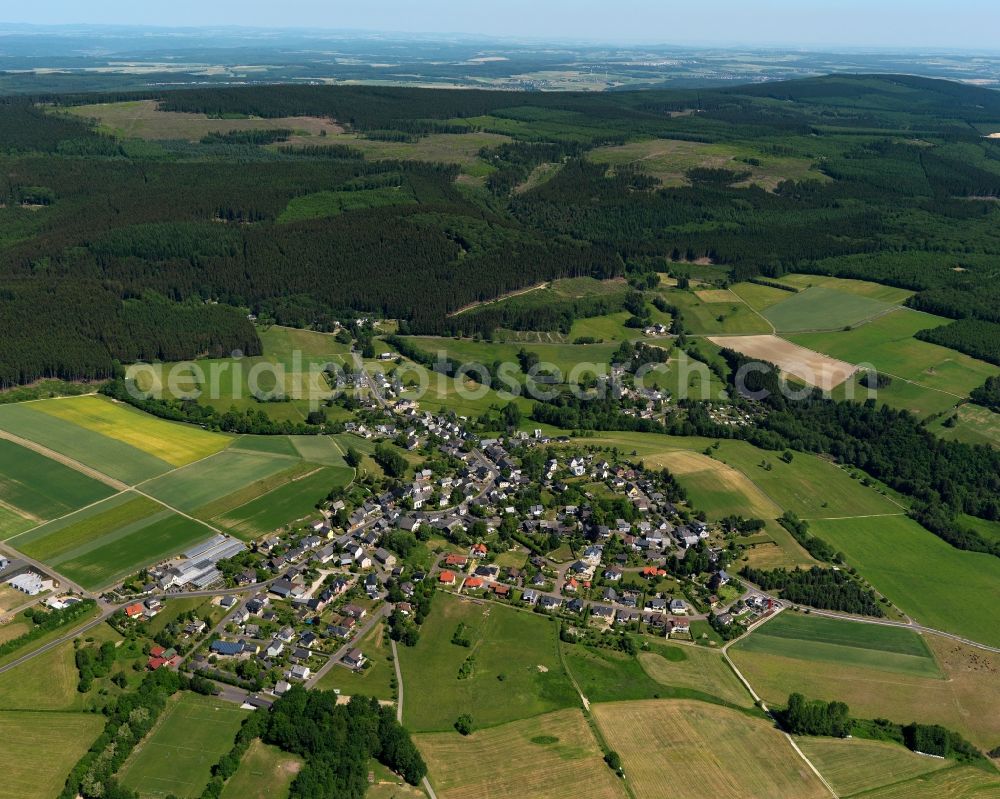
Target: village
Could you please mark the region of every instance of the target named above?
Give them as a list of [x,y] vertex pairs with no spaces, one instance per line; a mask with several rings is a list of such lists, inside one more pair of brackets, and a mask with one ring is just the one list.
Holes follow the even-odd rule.
[[415,642],[435,592],[446,592],[478,602],[499,602],[558,618],[574,635],[632,632],[692,641],[692,625],[709,624],[727,639],[779,605],[774,598],[743,585],[725,570],[736,552],[731,534],[688,506],[669,473],[644,470],[611,453],[570,446],[567,439],[551,439],[539,430],[483,440],[468,432],[462,418],[422,411],[413,402],[392,397],[392,387],[372,384],[368,404],[372,423],[352,426],[357,437],[397,443],[424,456],[412,477],[353,486],[326,502],[315,520],[248,545],[221,535],[145,572],[105,598],[128,603],[115,619],[123,632],[156,616],[173,596],[214,595],[221,618],[211,626],[195,617],[173,627],[177,640],[162,639],[149,650],[148,669],[179,668],[215,681],[228,697],[255,706],[266,705],[297,682],[313,687],[332,669],[364,670],[371,664],[358,644],[379,622],[387,622],[390,636],[404,644]]

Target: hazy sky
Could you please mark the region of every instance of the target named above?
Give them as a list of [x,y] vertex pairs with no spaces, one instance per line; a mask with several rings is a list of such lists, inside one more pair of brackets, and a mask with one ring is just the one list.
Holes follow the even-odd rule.
[[293,0],[279,3],[272,0],[174,0],[162,3],[145,0],[42,0],[34,2],[5,3],[0,13],[0,22],[51,24],[81,23],[172,26],[226,25],[338,29],[363,29],[412,33],[463,33],[539,39],[566,39],[630,43],[703,44],[779,44],[818,48],[845,45],[867,47],[938,47],[1000,50],[1000,0],[498,0],[363,0]]

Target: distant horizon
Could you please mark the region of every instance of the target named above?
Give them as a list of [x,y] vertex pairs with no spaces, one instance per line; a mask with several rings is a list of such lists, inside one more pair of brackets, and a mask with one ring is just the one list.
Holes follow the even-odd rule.
[[606,3],[595,0],[511,0],[496,12],[452,0],[423,0],[418,8],[407,0],[386,0],[369,7],[305,0],[290,8],[255,2],[203,4],[188,0],[176,0],[166,8],[116,0],[102,0],[82,6],[69,0],[54,0],[44,4],[26,5],[10,10],[0,26],[132,28],[194,31],[219,29],[289,33],[390,36],[404,38],[465,38],[498,41],[628,47],[694,47],[792,49],[814,52],[846,50],[868,52],[1000,52],[996,34],[1000,29],[1000,4],[977,0],[958,0],[945,9],[930,0],[842,0],[838,3],[765,0],[751,6],[732,0],[711,0],[696,7],[674,7],[660,0],[621,0],[610,13]]
[[789,42],[713,41],[633,41],[571,37],[535,37],[524,35],[485,34],[459,31],[410,31],[367,28],[355,28],[208,24],[202,25],[173,25],[167,24],[75,22],[57,23],[14,22],[0,19],[0,36],[16,34],[11,28],[35,32],[97,30],[201,34],[228,33],[230,38],[240,38],[240,34],[298,35],[305,37],[336,40],[355,36],[392,41],[454,42],[537,47],[541,45],[588,47],[611,47],[627,49],[655,48],[684,50],[702,49],[798,52],[821,54],[907,54],[1000,55],[1000,45],[968,47],[953,45],[897,45],[857,44],[831,42],[827,44],[798,44]]

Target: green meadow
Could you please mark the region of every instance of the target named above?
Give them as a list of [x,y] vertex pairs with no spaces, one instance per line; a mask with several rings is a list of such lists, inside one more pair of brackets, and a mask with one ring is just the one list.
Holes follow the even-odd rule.
[[795,293],[788,293],[788,298],[765,309],[763,314],[779,332],[810,330],[841,329],[849,325],[853,326],[892,310],[893,304],[858,294],[854,294],[823,286],[814,286]]
[[[913,338],[917,331],[946,324],[948,319],[902,308],[851,330],[822,333],[802,333],[786,336],[792,342],[853,364],[870,364],[880,371],[899,378],[913,381],[921,386],[945,392],[956,402],[1000,370],[996,367],[950,349]],[[859,395],[865,391],[859,387]]]
[[118,779],[124,787],[138,792],[142,798],[173,795],[180,799],[197,799],[211,777],[211,768],[232,746],[235,735],[248,712],[226,701],[185,692],[172,699],[149,735],[133,752],[118,773]]
[[905,516],[834,520],[815,520],[810,523],[810,531],[845,553],[848,562],[901,609],[926,626],[954,633],[988,645],[1000,646],[1000,630],[995,615],[997,588],[1000,583],[1000,560],[990,555],[956,549]]
[[110,487],[71,468],[9,441],[0,439],[0,508],[10,511],[31,522],[56,518],[84,506],[109,496],[114,492]]
[[883,284],[862,280],[841,278],[824,275],[802,274],[787,274],[779,278],[778,282],[803,290],[813,287],[821,287],[864,297],[893,305],[899,305],[915,293],[912,291]]
[[782,509],[792,511],[804,518],[813,518],[903,513],[903,509],[886,497],[851,477],[848,472],[829,461],[808,453],[794,453],[792,463],[787,463],[773,452],[761,450],[743,441],[722,441],[713,456],[742,472]]
[[[415,647],[398,647],[404,690],[404,724],[413,731],[448,731],[461,713],[472,713],[477,727],[491,726],[577,705],[579,700],[561,665],[558,647],[558,626],[546,617],[493,603],[479,603],[440,594],[435,598],[433,609],[422,627],[420,639]],[[450,642],[459,624],[464,624],[472,645],[469,649]],[[460,677],[460,671],[468,660],[467,677]]]
[[290,467],[291,462],[285,458],[243,452],[225,451],[210,458],[177,470],[143,485],[142,490],[168,504],[189,513],[211,502],[235,492],[256,481],[265,479]]
[[747,652],[758,652],[813,661],[832,667],[836,665],[858,666],[933,678],[945,678],[920,634],[907,629],[854,622],[791,612],[783,612],[737,643],[734,648]]
[[682,312],[686,329],[691,333],[697,335],[737,335],[768,334],[773,332],[769,323],[734,294],[731,300],[721,302],[708,302],[702,299],[693,291],[667,288],[660,291],[667,302],[678,307]]
[[332,489],[345,487],[353,479],[354,471],[351,467],[317,467],[311,471],[284,484],[261,496],[213,518],[214,522],[241,538],[251,540],[315,513],[315,505],[327,496]]

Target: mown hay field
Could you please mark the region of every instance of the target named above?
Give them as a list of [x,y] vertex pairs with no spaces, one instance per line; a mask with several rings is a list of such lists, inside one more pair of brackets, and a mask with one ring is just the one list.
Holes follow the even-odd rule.
[[863,794],[866,799],[993,799],[1000,794],[1000,782],[995,773],[991,774],[977,768],[967,767],[955,767],[941,770],[880,788]]
[[221,795],[221,799],[287,799],[292,782],[297,774],[301,770],[302,762],[300,758],[256,739],[251,744],[244,756],[237,771],[226,783]]
[[739,336],[713,336],[708,338],[712,343],[738,352],[752,359],[757,359],[777,365],[783,373],[809,385],[830,391],[851,377],[857,369],[853,364],[825,355],[820,352],[801,346],[774,335],[743,335]]
[[838,739],[803,737],[797,739],[797,743],[806,755],[840,795],[845,797],[912,779],[942,769],[954,767],[954,761],[929,757],[913,753],[899,744],[859,739]]
[[793,653],[777,654],[734,646],[729,652],[737,666],[761,697],[770,705],[783,708],[790,692],[799,692],[810,698],[844,701],[849,705],[852,715],[861,718],[886,718],[904,724],[913,721],[940,724],[957,731],[982,749],[991,749],[1000,738],[1000,716],[983,712],[983,708],[1000,706],[1000,656],[937,636],[927,634],[924,638],[946,680],[866,665],[834,661],[820,664],[815,658],[818,651],[802,643],[803,656]]
[[104,719],[100,714],[3,711],[0,715],[0,736],[5,744],[0,749],[0,768],[3,774],[0,795],[6,799],[50,799],[60,792],[71,769],[87,750],[103,729]]
[[592,712],[610,748],[618,752],[622,758],[626,780],[636,795],[648,799],[700,799],[707,796],[770,799],[827,799],[829,793],[772,722],[717,705],[685,700],[647,700],[593,705]]
[[598,744],[579,709],[567,709],[474,732],[465,738],[455,731],[416,735],[415,739],[428,765],[430,779],[437,795],[443,799],[488,799],[517,796],[535,799],[577,799],[583,795],[591,799],[624,799],[627,795],[623,787],[603,761]]

